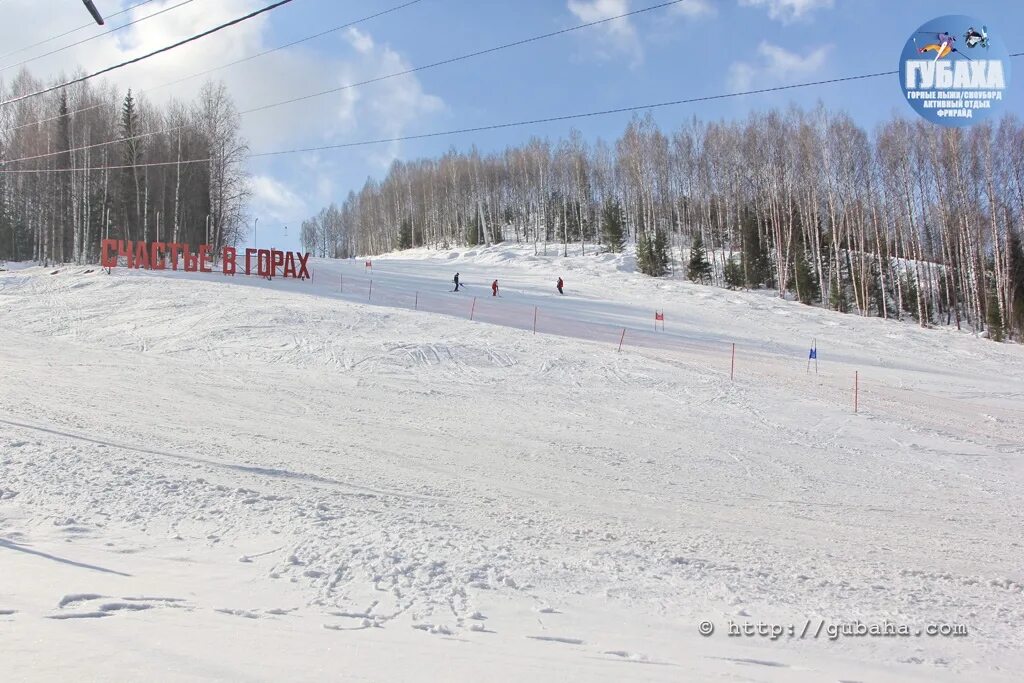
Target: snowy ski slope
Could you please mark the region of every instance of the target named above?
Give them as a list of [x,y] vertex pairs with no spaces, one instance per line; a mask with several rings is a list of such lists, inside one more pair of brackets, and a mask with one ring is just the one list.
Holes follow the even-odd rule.
[[[1024,350],[957,333],[821,311],[756,292],[735,292],[634,275],[626,257],[533,255],[532,245],[442,253],[418,250],[364,262],[315,261],[312,282],[191,274],[27,267],[0,273],[0,664],[8,680],[78,680],[839,681],[1016,681],[1023,664]],[[965,624],[966,636],[828,637],[827,628],[858,621],[865,624]],[[795,626],[779,638],[728,636],[729,622]],[[806,373],[807,348],[817,338],[820,372]],[[860,413],[853,414],[853,372],[860,374]],[[455,270],[470,287],[457,294],[448,291]],[[653,331],[653,310],[666,313],[666,332]],[[731,343],[737,343],[735,380],[729,380]],[[710,638],[697,633],[704,619],[716,625]],[[565,298],[553,289],[559,274],[567,280]],[[489,283],[497,277],[503,297],[490,297]]]

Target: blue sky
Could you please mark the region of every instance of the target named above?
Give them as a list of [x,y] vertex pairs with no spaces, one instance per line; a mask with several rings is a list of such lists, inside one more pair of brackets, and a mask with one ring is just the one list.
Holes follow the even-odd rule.
[[[254,152],[390,137],[612,108],[895,69],[907,37],[928,19],[947,14],[971,14],[1002,35],[1011,51],[1024,51],[1024,1],[994,0],[686,0],[678,5],[516,48],[243,117],[243,128]],[[384,74],[652,5],[659,0],[423,0],[405,9],[220,72],[241,110]],[[382,178],[391,160],[439,156],[452,146],[463,150],[474,144],[485,152],[519,144],[535,134],[557,140],[576,127],[588,140],[617,138],[631,115],[617,115],[361,148],[253,160],[253,216],[260,215],[260,243],[296,248],[299,222],[331,200],[341,202],[350,190],[358,190],[369,176]],[[299,0],[209,40],[117,73],[112,81],[144,90],[179,76],[218,65],[401,4],[404,0]],[[654,110],[652,115],[665,131],[694,116],[705,119],[742,118],[753,110],[793,103],[812,108],[819,100],[831,108],[845,110],[868,129],[893,114],[915,116],[902,97],[897,76]],[[29,65],[40,75],[101,66],[267,4],[267,0],[195,0],[188,5],[104,39]],[[24,13],[25,25],[45,37],[78,23],[78,15],[41,20],[36,0],[7,0],[0,13]],[[169,96],[192,97],[201,80],[148,93],[154,101]],[[35,37],[0,21],[0,43],[25,44]],[[1024,113],[1024,87],[1019,78],[1012,82],[1007,110]],[[133,19],[181,0],[160,0],[130,13]],[[133,3],[126,0],[101,0],[107,12]],[[1016,71],[1024,75],[1024,60],[1016,59]]]
[[[945,0],[857,0],[770,2],[710,0],[694,4],[692,15],[677,8],[660,9],[629,19],[630,31],[596,27],[417,74],[423,92],[441,98],[443,106],[406,126],[409,134],[619,107],[788,83],[896,69],[904,41],[924,22],[939,15],[967,12],[985,21],[992,32],[1009,33],[1010,27],[1024,27],[1024,3],[984,0],[968,3]],[[592,20],[597,14],[572,13],[568,2],[534,0],[507,2],[426,1],[361,27],[376,43],[391,46],[412,66]],[[894,77],[654,110],[654,117],[665,130],[677,126],[688,118],[742,118],[752,110],[795,103],[812,108],[819,99],[831,108],[844,109],[867,128],[893,115],[913,116]],[[401,143],[400,158],[442,155],[452,144],[462,150],[473,144],[483,151],[499,150],[537,135],[558,139],[575,126],[589,139],[619,136],[630,115],[618,115]],[[274,19],[274,41],[301,35],[318,22],[331,26],[353,16],[352,4],[304,0]],[[382,177],[385,165],[371,161],[369,149],[324,152],[336,172],[333,183],[339,201],[350,188],[358,190],[367,176]],[[633,1],[607,2],[609,15],[658,3]],[[315,45],[316,51],[351,50],[344,40],[327,38]],[[1024,113],[1022,89],[1017,83],[1006,109]],[[268,166],[270,173],[286,172],[297,160],[280,158]],[[385,8],[397,3],[377,2],[358,6]],[[1010,48],[1024,50],[1023,34],[1017,46],[1007,37]]]

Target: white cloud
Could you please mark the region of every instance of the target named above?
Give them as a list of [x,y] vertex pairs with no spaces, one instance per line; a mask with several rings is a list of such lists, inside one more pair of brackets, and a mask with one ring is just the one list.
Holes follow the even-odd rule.
[[739,0],[741,6],[766,7],[770,18],[787,23],[802,19],[817,9],[825,9],[834,7],[834,0]]
[[[603,23],[600,27],[606,39],[605,43],[599,47],[598,53],[602,58],[609,59],[616,54],[626,54],[635,66],[643,61],[643,50],[636,30],[629,17]],[[583,24],[621,15],[630,11],[630,0],[568,0],[568,8]]]
[[809,77],[823,68],[832,49],[832,45],[823,45],[802,56],[770,43],[764,41],[758,46],[757,53],[761,59],[757,63],[745,62],[737,62],[731,65],[729,72],[729,84],[733,91],[749,90],[754,84],[773,85],[791,82],[797,79]]
[[[169,99],[192,100],[207,79],[223,80],[240,111],[405,70],[411,66],[400,53],[356,27],[168,87],[155,87],[276,47],[271,41],[271,23],[289,8],[285,6],[184,46],[96,79],[115,84],[121,94],[130,87],[144,99],[159,105]],[[255,152],[341,143],[356,140],[397,137],[429,128],[431,116],[444,109],[443,100],[426,92],[415,73],[242,116],[242,132]],[[56,79],[61,71],[67,76],[79,68],[86,73],[143,54],[267,5],[266,0],[197,0],[162,15],[25,65],[40,80]],[[336,181],[340,170],[349,171],[354,167],[385,168],[401,151],[401,144],[325,152],[312,167],[302,161],[308,154],[253,161],[253,214],[293,221],[333,200],[340,201],[349,188]],[[69,1],[67,11],[49,15],[38,0],[1,0],[0,54],[43,40],[90,20],[83,7]],[[107,27],[93,27],[0,60],[0,67],[40,54],[168,8],[182,0],[157,0],[108,20]],[[102,10],[107,17],[139,0],[104,0]],[[11,81],[18,69],[0,70],[0,81]],[[310,27],[310,33],[330,26]]]
[[757,70],[752,65],[742,62],[738,62],[730,65],[728,79],[731,90],[735,92],[749,90],[751,87],[757,74]]
[[346,36],[350,44],[359,52],[365,54],[369,53],[374,47],[374,42],[371,36],[360,31],[356,27],[351,27],[346,31]]
[[689,18],[694,19],[709,16],[714,16],[717,12],[715,6],[711,4],[710,0],[684,0],[684,2],[672,6],[670,12]]
[[303,198],[283,182],[267,175],[253,175],[250,180],[250,186],[252,193],[252,205],[255,215],[266,215],[281,221],[287,221],[308,213],[309,208]]

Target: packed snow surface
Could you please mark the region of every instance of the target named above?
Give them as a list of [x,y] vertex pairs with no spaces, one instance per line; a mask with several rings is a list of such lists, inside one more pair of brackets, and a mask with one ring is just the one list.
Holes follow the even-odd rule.
[[[1024,350],[960,333],[824,311],[756,292],[737,292],[635,275],[629,257],[534,255],[532,245],[446,252],[416,250],[371,261],[312,261],[313,281],[71,267],[23,267],[0,273],[0,668],[3,680],[345,681],[1017,681],[1024,666]],[[828,635],[858,625],[910,628],[909,636]],[[730,635],[730,627],[786,628],[772,636]],[[965,636],[914,635],[920,628],[966,627]],[[654,310],[665,311],[665,331],[655,331]],[[451,293],[456,270],[468,288]],[[820,360],[806,362],[814,339]]]

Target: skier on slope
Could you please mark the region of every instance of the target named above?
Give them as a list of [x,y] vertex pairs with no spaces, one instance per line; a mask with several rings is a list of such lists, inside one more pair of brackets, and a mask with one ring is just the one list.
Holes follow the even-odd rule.
[[459,278],[459,273],[457,272],[454,277],[454,281],[455,289],[452,291],[458,292],[459,290],[460,285]]
[[563,280],[560,276],[557,281],[556,286],[560,294],[564,294],[563,290],[564,284]]
[[492,289],[492,296],[498,296],[498,291],[499,287],[498,285],[498,281],[495,279],[492,283],[491,287]]

